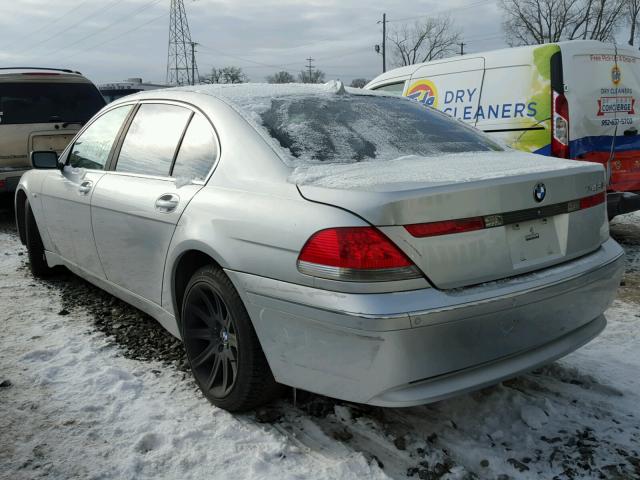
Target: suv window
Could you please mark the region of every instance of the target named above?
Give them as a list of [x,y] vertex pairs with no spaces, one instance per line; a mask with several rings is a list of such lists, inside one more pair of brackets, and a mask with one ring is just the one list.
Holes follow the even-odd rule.
[[103,170],[107,161],[114,142],[124,121],[131,109],[131,105],[127,105],[108,111],[93,122],[78,138],[75,142],[71,150],[67,163],[73,167]]
[[0,124],[24,124],[62,122],[85,123],[105,105],[105,101],[94,85],[86,83],[0,83]]
[[218,153],[217,142],[212,127],[206,118],[201,113],[196,113],[192,119],[189,125],[180,147],[172,173],[173,177],[185,178],[197,180],[205,180],[216,159]]
[[169,176],[171,166],[179,141],[183,134],[191,114],[189,109],[173,105],[157,104],[142,104],[134,118],[124,140],[116,166],[116,171],[158,176]]

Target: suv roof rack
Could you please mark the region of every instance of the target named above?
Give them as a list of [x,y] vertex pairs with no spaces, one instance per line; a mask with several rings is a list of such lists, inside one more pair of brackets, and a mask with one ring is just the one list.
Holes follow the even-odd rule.
[[81,72],[72,70],[70,69],[52,68],[44,67],[25,67],[19,66],[21,67],[0,67],[0,70],[38,70],[57,71],[82,75]]

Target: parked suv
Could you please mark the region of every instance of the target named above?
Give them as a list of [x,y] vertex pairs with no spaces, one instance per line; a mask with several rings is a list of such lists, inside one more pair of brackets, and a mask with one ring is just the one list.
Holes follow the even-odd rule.
[[61,152],[87,120],[105,105],[105,101],[95,86],[77,71],[42,68],[0,68],[0,192],[10,192],[14,191],[20,177],[30,167],[29,152],[36,150]]

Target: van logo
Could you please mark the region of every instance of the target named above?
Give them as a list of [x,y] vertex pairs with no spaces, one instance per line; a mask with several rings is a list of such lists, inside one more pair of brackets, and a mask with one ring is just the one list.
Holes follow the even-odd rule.
[[611,71],[611,77],[613,84],[617,86],[620,83],[621,79],[621,72],[618,66],[619,65],[614,65],[614,66]]
[[437,89],[434,83],[428,80],[420,80],[413,83],[409,88],[405,96],[410,99],[431,107],[437,108],[438,102],[438,96]]
[[544,184],[542,183],[538,183],[534,188],[533,194],[534,198],[537,202],[542,202],[546,196],[546,188]]

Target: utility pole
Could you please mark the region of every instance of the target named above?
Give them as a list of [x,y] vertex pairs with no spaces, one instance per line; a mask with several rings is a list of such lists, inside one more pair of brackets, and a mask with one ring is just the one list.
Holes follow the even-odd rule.
[[[386,13],[383,13],[382,21],[377,21],[378,24],[382,23],[382,32],[383,36],[382,41],[382,53],[381,51],[382,57],[382,73],[386,72],[386,24],[387,22],[386,17]],[[376,53],[380,53],[380,46],[375,44],[375,49]]]
[[310,57],[306,59],[308,62],[308,67],[307,65],[308,71],[308,83],[313,83],[312,78],[312,73],[313,67],[312,63],[314,59]]
[[460,45],[460,55],[464,55],[464,46],[467,44],[463,42],[462,42],[457,45]]
[[383,28],[382,51],[383,73],[387,72],[386,71],[386,13],[383,13],[383,18],[382,22]]
[[[197,77],[198,68],[195,62],[194,50],[194,46],[192,41],[183,0],[170,0],[169,44],[168,44],[167,67],[166,82],[170,85],[184,85],[192,83]],[[191,43],[191,56],[188,50]]]
[[191,49],[191,85],[195,85],[195,72],[196,68],[195,53],[195,46],[199,44],[196,42],[190,41]]

